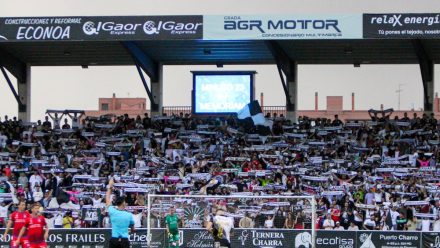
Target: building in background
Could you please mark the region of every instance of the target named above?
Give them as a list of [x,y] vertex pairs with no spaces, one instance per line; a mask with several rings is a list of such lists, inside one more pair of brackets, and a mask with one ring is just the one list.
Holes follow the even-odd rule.
[[[351,98],[351,107],[348,111],[343,109],[343,104],[344,98],[341,96],[326,96],[326,110],[319,110],[318,106],[319,98],[318,91],[315,94],[315,106],[313,110],[298,110],[297,116],[307,116],[311,118],[323,118],[334,119],[334,115],[338,115],[340,120],[369,120],[370,118],[367,110],[355,110],[355,93],[352,93]],[[114,115],[119,116],[127,113],[132,119],[139,115],[142,117],[145,113],[150,113],[146,106],[147,100],[146,98],[116,98],[114,93],[112,98],[99,98],[99,110],[85,110],[86,116],[98,117],[104,115]],[[264,114],[270,113],[272,117],[275,112],[277,116],[286,115],[286,110],[285,106],[268,106],[264,105],[264,95],[260,94],[260,102]],[[191,106],[163,106],[163,113],[167,114],[167,115],[191,113]],[[419,116],[423,115],[423,110],[402,110],[400,111],[394,111],[391,117],[392,118],[397,115],[401,119],[406,111],[411,119],[414,112]],[[440,101],[437,94],[435,95],[433,112],[438,120],[440,117]],[[381,105],[381,109],[384,109],[383,105]]]
[[149,110],[147,110],[146,102],[147,102],[146,98],[117,98],[114,93],[112,98],[99,98],[99,110],[86,110],[84,115],[89,116],[98,117],[104,115],[114,115],[118,116],[122,115],[127,114],[132,118],[134,118],[138,115],[144,116],[144,113],[149,113]]

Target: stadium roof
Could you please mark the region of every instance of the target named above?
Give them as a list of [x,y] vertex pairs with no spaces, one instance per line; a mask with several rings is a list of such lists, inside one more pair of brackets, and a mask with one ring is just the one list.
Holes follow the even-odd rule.
[[[417,55],[413,45],[413,40],[407,39],[361,39],[359,40],[286,40],[270,41],[280,46],[292,61],[296,61],[299,64],[415,64],[419,63]],[[273,56],[268,46],[268,41],[256,40],[252,41],[216,41],[194,40],[162,40],[158,41],[136,41],[135,43],[155,62],[166,64],[269,64],[275,63]],[[22,62],[34,66],[114,65],[134,65],[133,59],[121,42],[117,41],[30,41],[25,42],[0,42],[0,53],[10,55]],[[436,39],[419,40],[430,60],[438,63],[440,59],[440,40]]]
[[136,47],[136,51],[147,56],[150,62],[168,64],[275,64],[281,53],[283,58],[301,64],[419,64],[421,58],[434,62],[440,62],[440,30],[434,24],[440,23],[440,18],[437,13],[411,14],[367,14],[355,13],[342,15],[314,14],[280,16],[272,15],[250,16],[205,16],[197,15],[175,16],[124,16],[8,17],[0,18],[0,63],[10,65],[3,57],[8,57],[12,61],[34,66],[117,65],[134,65],[133,51],[127,50],[127,42]]

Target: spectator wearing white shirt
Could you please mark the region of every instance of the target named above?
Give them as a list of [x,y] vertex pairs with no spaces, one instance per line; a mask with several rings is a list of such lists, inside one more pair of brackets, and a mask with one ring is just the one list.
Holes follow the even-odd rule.
[[81,228],[81,220],[79,218],[75,218],[74,223],[74,228]]
[[375,198],[374,194],[371,189],[370,189],[368,193],[365,196],[365,204],[369,205],[373,205],[374,200]]
[[24,186],[22,187],[24,188],[28,188],[29,182],[29,181],[26,175],[24,174],[26,173],[20,173],[20,177],[18,179],[19,186],[20,185]]
[[9,207],[14,203],[12,202],[7,205],[5,205],[4,201],[2,201],[0,207],[0,226],[3,227],[4,227],[6,219],[8,215],[8,211]]
[[135,167],[138,169],[140,168],[144,168],[146,167],[146,163],[145,162],[142,158],[142,156],[138,156],[136,159]]
[[48,112],[48,116],[52,119],[53,123],[53,129],[60,129],[60,124],[62,117],[63,119],[64,113],[59,116],[58,117],[58,113],[55,113],[53,117],[50,112],[49,114]]
[[104,212],[104,217],[102,221],[102,227],[105,228],[111,228],[111,224],[110,219],[107,212],[105,214]]
[[49,229],[53,229],[54,227],[54,222],[55,218],[56,217],[52,216],[49,218],[45,218],[47,224]]
[[268,215],[267,218],[264,223],[264,227],[267,228],[273,228],[273,219],[271,215]]
[[421,221],[421,231],[424,232],[428,232],[430,231],[431,221],[431,220],[427,218],[423,218]]
[[137,210],[134,210],[133,214],[134,226],[136,228],[141,228],[142,218],[142,212],[138,212]]
[[355,210],[353,211],[354,219],[354,220],[356,224],[358,227],[362,227],[363,222],[363,218],[361,214],[357,211]]
[[378,184],[376,192],[374,192],[374,200],[376,204],[380,205],[382,202],[382,195],[381,186],[379,185]]
[[42,184],[43,180],[41,176],[39,175],[37,171],[34,171],[34,173],[29,179],[29,183],[31,187],[32,191],[33,191],[37,184],[40,185]]
[[341,226],[339,221],[337,221],[335,225],[336,225],[334,228],[334,230],[345,230],[344,227]]
[[323,223],[323,228],[326,230],[332,230],[335,226],[335,222],[331,219],[331,215],[327,213],[326,218]]
[[434,221],[433,226],[433,230],[431,231],[436,232],[440,232],[440,217],[436,217],[438,218]]
[[347,230],[350,231],[358,231],[359,229],[357,225],[353,222],[350,222],[350,225]]
[[393,206],[392,210],[390,210],[390,213],[392,221],[392,226],[393,226],[392,230],[397,230],[397,216],[398,218],[400,214],[399,213],[396,206]]
[[99,198],[101,197],[97,194],[95,194],[94,198],[92,199],[93,205],[93,207],[100,207],[102,202],[102,198]]
[[102,163],[98,163],[100,164],[96,167],[95,168],[95,163],[92,163],[91,168],[92,173],[93,177],[99,177],[99,173],[102,166]]
[[374,216],[372,214],[371,217],[366,219],[363,224],[363,228],[366,230],[374,230],[376,224],[374,220]]
[[32,195],[34,202],[40,202],[43,198],[44,195],[42,191],[40,186],[38,185],[36,185],[36,186],[32,194]]
[[0,148],[5,148],[7,143],[8,138],[6,138],[8,137],[4,135],[2,131],[0,131]]
[[57,213],[54,218],[54,228],[62,228],[63,226],[63,214],[59,213]]

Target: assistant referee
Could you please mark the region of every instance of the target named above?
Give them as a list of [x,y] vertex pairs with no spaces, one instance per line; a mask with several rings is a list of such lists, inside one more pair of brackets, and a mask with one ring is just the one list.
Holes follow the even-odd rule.
[[129,228],[131,228],[131,232],[134,233],[134,222],[133,215],[125,210],[126,205],[125,198],[120,196],[115,199],[116,207],[112,205],[112,201],[111,196],[113,188],[114,183],[114,179],[111,179],[107,188],[106,197],[106,204],[110,218],[112,226],[112,233],[109,248],[126,248],[130,247],[129,240],[128,241],[129,233]]

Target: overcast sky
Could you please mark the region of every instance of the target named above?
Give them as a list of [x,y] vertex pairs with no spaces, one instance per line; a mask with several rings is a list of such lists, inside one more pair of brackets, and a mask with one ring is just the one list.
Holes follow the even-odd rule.
[[[62,1],[48,0],[30,1],[26,0],[0,0],[0,16],[45,16],[118,15],[174,15],[209,14],[252,14],[335,13],[427,12],[434,13],[440,12],[440,0],[388,0],[370,0],[366,1],[328,0],[224,0],[220,1],[208,0],[178,0],[168,1],[126,0],[122,1],[110,0],[95,1],[89,0]],[[366,65],[356,68],[351,65],[331,66],[300,66],[298,75],[299,87],[299,109],[314,109],[314,92],[319,91],[319,108],[325,110],[325,96],[340,95],[344,96],[344,107],[349,110],[351,92],[356,93],[356,109],[378,108],[382,102],[386,108],[391,107],[397,108],[398,97],[396,91],[402,83],[401,109],[419,108],[423,106],[422,82],[418,65]],[[46,109],[75,109],[94,110],[98,108],[98,97],[111,97],[112,92],[121,97],[147,97],[135,67],[90,67],[86,70],[79,67],[32,67],[32,120],[42,119]],[[191,105],[190,94],[192,86],[191,70],[217,70],[216,66],[165,66],[164,71],[164,105]],[[256,97],[263,91],[265,95],[265,105],[283,105],[285,100],[278,74],[275,66],[268,65],[226,66],[222,70],[256,70]],[[14,117],[17,113],[17,104],[4,79],[0,76],[0,115],[7,114]],[[435,74],[440,76],[440,68],[436,65]],[[436,83],[436,93],[438,88]]]

